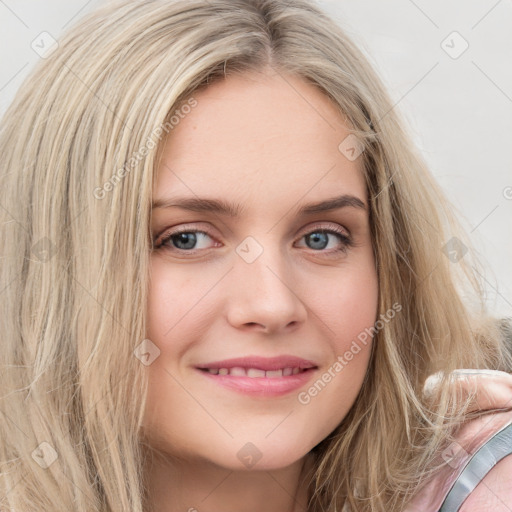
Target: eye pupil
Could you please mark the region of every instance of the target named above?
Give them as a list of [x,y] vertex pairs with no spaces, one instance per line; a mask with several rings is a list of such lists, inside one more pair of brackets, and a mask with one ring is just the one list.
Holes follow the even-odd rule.
[[[326,233],[317,232],[309,234],[306,238],[313,242],[314,247],[309,246],[314,249],[324,249],[328,244],[328,234]],[[320,246],[314,244],[318,244],[318,242]]]

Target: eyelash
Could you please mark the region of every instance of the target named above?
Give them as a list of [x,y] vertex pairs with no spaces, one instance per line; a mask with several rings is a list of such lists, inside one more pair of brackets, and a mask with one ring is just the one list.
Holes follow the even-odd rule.
[[[304,238],[315,233],[330,234],[336,235],[340,241],[341,245],[336,249],[326,250],[322,249],[316,250],[311,248],[312,252],[323,253],[326,255],[337,255],[341,253],[347,253],[349,249],[355,245],[354,241],[341,230],[341,228],[322,228],[324,227],[311,230],[302,235],[300,239]],[[198,233],[203,234],[213,239],[206,231],[195,228],[188,228],[164,233],[158,245],[153,248],[158,249],[169,250],[173,252],[178,252],[184,254],[196,254],[197,252],[206,249],[181,249],[167,245],[166,245],[172,238],[181,234]]]

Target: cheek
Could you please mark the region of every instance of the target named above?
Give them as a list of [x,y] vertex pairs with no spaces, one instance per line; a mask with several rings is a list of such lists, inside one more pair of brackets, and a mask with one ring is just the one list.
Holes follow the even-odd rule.
[[190,403],[183,403],[183,392],[178,383],[181,379],[176,370],[176,363],[187,348],[187,335],[194,324],[193,317],[193,305],[197,303],[198,283],[178,268],[171,270],[157,255],[151,262],[151,274],[148,292],[146,337],[160,349],[159,356],[145,368],[148,384],[143,425],[144,436],[152,447],[166,450],[170,439],[176,441],[186,451],[189,439],[180,432],[179,424],[176,420],[176,410],[187,410],[184,406],[193,407]]
[[191,325],[197,325],[197,316],[202,304],[201,301],[212,286],[207,278],[198,280],[194,273],[175,267],[170,272],[169,265],[156,256],[151,265],[151,278],[148,292],[147,313],[147,337],[162,348],[172,339],[175,347],[176,333],[190,328]]
[[315,311],[329,328],[330,336],[338,354],[345,352],[356,337],[376,322],[378,303],[378,284],[376,272],[371,265],[365,265],[348,271],[338,280],[336,285],[326,286],[327,293],[316,293],[315,297],[316,301]]
[[298,400],[308,417],[322,418],[321,429],[315,434],[319,440],[333,431],[346,415],[354,403],[361,388],[368,367],[378,306],[378,283],[376,271],[370,261],[367,265],[350,268],[337,282],[337,286],[324,286],[324,294],[317,290],[311,298],[312,309],[321,322],[326,338],[330,340],[330,359],[314,381],[298,395]]
[[175,285],[167,286],[165,275],[163,270],[163,266],[153,259],[151,260],[151,272],[148,293],[148,300],[146,308],[147,314],[147,330],[146,334],[148,338],[154,341],[163,336],[165,332],[171,326],[164,327],[170,323],[166,312],[172,311],[172,297],[176,295]]
[[331,336],[331,359],[310,386],[302,391],[297,400],[307,411],[309,417],[322,418],[322,427],[314,434],[319,440],[330,434],[339,424],[347,414],[357,398],[365,377],[371,354],[373,329],[376,317],[378,288],[376,282],[369,278],[364,285],[342,291],[331,297],[326,313],[322,319],[334,332]]

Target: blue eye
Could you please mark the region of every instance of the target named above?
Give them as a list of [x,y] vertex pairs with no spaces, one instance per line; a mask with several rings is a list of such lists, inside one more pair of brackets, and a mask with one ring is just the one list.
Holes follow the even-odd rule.
[[[154,248],[186,253],[193,253],[198,250],[203,249],[208,249],[216,244],[209,245],[207,239],[213,240],[207,232],[196,229],[186,229],[179,231],[175,231],[164,235],[164,236]],[[354,245],[353,240],[340,229],[335,229],[320,228],[309,232],[301,236],[300,240],[306,239],[306,246],[316,252],[328,254],[332,253],[347,252],[349,247]],[[338,242],[334,241],[334,247],[328,247],[334,237]]]
[[[196,247],[196,245],[200,239],[205,237],[210,238],[208,234],[204,231],[187,229],[189,230],[174,232],[162,239],[157,248],[163,247],[166,248],[187,251],[208,248],[206,247]],[[169,244],[172,243],[172,246]]]
[[316,251],[323,251],[329,244],[329,238],[337,237],[338,241],[338,244],[342,244],[338,247],[330,248],[335,250],[335,252],[340,251],[346,252],[352,244],[351,239],[342,232],[337,230],[325,229],[317,229],[317,230],[310,232],[302,237],[306,239],[309,243],[306,242],[309,248],[313,249]]

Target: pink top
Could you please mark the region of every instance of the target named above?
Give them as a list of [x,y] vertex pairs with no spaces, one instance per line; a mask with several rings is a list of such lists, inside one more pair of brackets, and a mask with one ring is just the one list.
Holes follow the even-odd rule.
[[[462,472],[474,453],[486,443],[495,434],[508,425],[512,424],[512,410],[490,413],[463,424],[454,436],[456,440],[439,457],[439,462],[445,462],[444,466],[427,482],[422,487],[409,503],[404,512],[438,512],[452,486]],[[449,512],[512,512],[512,454],[504,457],[491,469],[469,495],[460,508]],[[503,407],[512,407],[512,393],[504,404]]]

